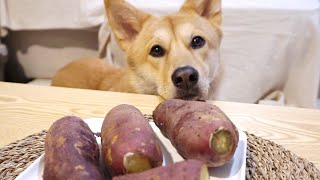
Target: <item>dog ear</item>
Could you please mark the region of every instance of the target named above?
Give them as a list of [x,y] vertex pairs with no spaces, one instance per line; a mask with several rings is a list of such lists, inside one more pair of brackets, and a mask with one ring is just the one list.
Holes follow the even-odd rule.
[[119,46],[124,50],[126,50],[127,49],[130,42],[135,39],[135,38],[142,28],[143,24],[150,16],[150,15],[138,10],[124,0],[105,0],[105,6],[109,24],[113,32],[114,33]]
[[206,18],[213,24],[217,24],[217,25],[221,26],[222,17],[221,16],[221,0],[186,0],[182,7],[181,6],[180,12],[192,13],[196,13],[201,16]]

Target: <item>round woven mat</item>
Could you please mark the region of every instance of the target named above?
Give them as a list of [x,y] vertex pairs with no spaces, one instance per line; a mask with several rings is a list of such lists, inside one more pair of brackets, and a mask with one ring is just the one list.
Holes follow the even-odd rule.
[[[252,134],[246,132],[248,143],[247,149],[246,170],[246,179],[320,179],[320,171],[310,162],[305,159],[299,157],[293,153],[284,149],[283,147],[272,142],[258,137]],[[42,132],[32,135],[8,145],[5,147],[0,149],[0,179],[4,180],[9,179],[13,179],[19,175],[23,171],[35,160],[42,154],[44,153],[44,142],[47,130]],[[146,116],[147,120],[152,120],[151,116]]]

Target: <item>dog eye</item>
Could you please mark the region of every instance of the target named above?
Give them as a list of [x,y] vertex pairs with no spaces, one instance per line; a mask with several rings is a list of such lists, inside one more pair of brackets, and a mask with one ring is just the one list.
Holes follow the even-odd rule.
[[193,49],[198,49],[204,46],[205,42],[206,43],[204,39],[200,36],[197,36],[193,38],[190,45]]
[[151,56],[156,57],[160,57],[164,56],[165,52],[165,50],[159,45],[154,45],[151,49],[149,53]]

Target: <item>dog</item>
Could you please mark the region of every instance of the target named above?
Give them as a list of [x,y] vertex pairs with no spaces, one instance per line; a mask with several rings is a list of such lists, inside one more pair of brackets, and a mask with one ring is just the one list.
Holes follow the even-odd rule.
[[56,73],[52,80],[52,85],[65,87],[89,89],[134,93],[159,95],[165,99],[206,100],[211,99],[218,81],[220,72],[220,45],[222,37],[221,22],[221,0],[186,0],[178,12],[168,16],[157,17],[144,12],[137,9],[124,0],[105,0],[105,6],[109,24],[115,36],[117,43],[122,50],[126,53],[128,66],[119,68],[109,65],[100,59],[94,58],[86,58],[74,61],[64,67]]

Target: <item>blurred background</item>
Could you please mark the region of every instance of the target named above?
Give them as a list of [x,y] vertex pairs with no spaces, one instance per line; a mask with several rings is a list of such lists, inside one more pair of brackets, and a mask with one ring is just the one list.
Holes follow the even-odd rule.
[[[222,0],[223,23],[222,28],[224,35],[221,47],[221,58],[224,71],[223,78],[217,92],[217,100],[251,103],[267,104],[283,106],[292,106],[312,108],[319,108],[320,56],[320,4],[318,0]],[[42,85],[50,86],[50,79],[56,71],[67,63],[81,57],[99,57],[112,64],[120,66],[126,65],[123,60],[125,56],[116,44],[108,26],[105,14],[103,0],[0,0],[0,80],[4,81]],[[177,11],[185,0],[128,0],[131,4],[140,9],[155,15],[166,15]]]

